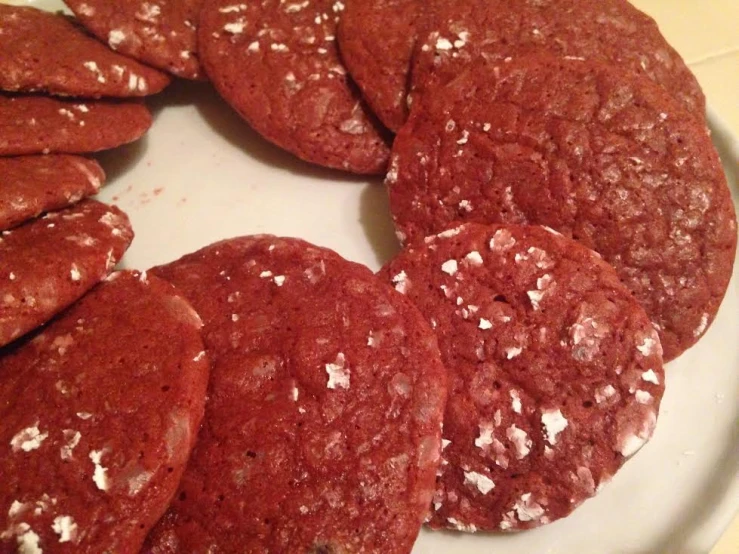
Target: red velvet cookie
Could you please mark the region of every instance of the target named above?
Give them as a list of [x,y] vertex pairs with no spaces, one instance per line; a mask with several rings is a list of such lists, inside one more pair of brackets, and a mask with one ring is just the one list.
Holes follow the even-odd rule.
[[515,58],[532,54],[547,54],[571,58],[606,62],[638,75],[648,77],[677,99],[692,115],[703,121],[705,110],[705,98],[697,81],[678,53],[666,42],[654,20],[624,0],[462,0],[447,2],[433,0],[416,45],[412,74],[414,95],[450,82],[469,64],[474,72],[484,63],[497,64],[510,57]]
[[381,270],[380,276],[414,302],[435,330],[449,378],[449,398],[444,419],[442,464],[430,524],[434,528],[453,528],[464,531],[529,529],[562,518],[599,490],[652,435],[664,389],[664,376],[659,339],[644,311],[619,280],[617,273],[594,252],[573,241],[541,227],[467,224],[451,228],[407,248]]
[[96,161],[76,156],[57,155],[29,156],[0,158],[0,231],[8,229],[35,217],[47,211],[60,209],[75,203],[85,197],[97,193],[105,179],[104,171]]
[[16,92],[31,92],[40,91],[58,95],[96,98],[144,96],[159,92],[169,84],[170,80],[166,75],[110,50],[78,28],[64,16],[29,7],[17,7],[0,4],[0,90]]
[[654,82],[603,64],[536,55],[467,70],[435,94],[424,98],[396,139],[388,179],[391,209],[401,236],[413,241],[439,230],[454,220],[547,225],[599,252],[614,268],[657,325],[667,361],[676,357],[701,337],[717,312],[731,276],[737,237],[734,209],[720,161],[705,125]]
[[259,3],[240,4],[225,0],[207,0],[203,8],[199,36],[201,59],[208,74],[220,94],[251,126],[268,140],[309,162],[361,174],[385,174],[389,151],[382,129],[365,107],[361,97],[340,60],[335,41],[336,25],[344,4],[337,0],[316,0],[310,3],[269,0]]
[[87,153],[110,149],[136,140],[143,136],[152,124],[152,116],[143,104],[136,102],[86,101],[70,101],[38,96],[27,96],[9,97],[0,95],[0,156],[58,153]]
[[175,492],[202,417],[209,367],[200,335],[201,321],[186,301],[165,282],[129,271],[114,274],[33,337],[0,351],[0,552],[24,553],[99,554],[103,552],[137,554],[147,532],[166,509]]
[[410,65],[417,34],[417,23],[427,5],[421,0],[355,0],[347,3],[340,20],[337,33],[342,59],[372,110],[389,130],[397,132],[408,117],[407,95]]
[[54,212],[10,230],[0,232],[0,347],[39,326],[81,297],[91,288],[110,273],[133,239],[133,232],[126,215],[116,208],[88,199],[66,209]]
[[82,25],[116,51],[178,76],[193,79],[202,76],[197,54],[197,28],[202,0],[161,0],[132,2],[128,0],[64,0]]
[[430,506],[440,455],[440,427],[446,395],[446,379],[434,336],[413,304],[374,277],[366,268],[347,261],[331,251],[294,239],[260,236],[222,241],[152,272],[171,281],[191,302],[204,320],[204,342],[213,362],[208,404],[202,430],[173,506],[152,532],[143,553],[240,552],[409,552]]
[[579,0],[524,2],[517,0],[466,0],[451,3],[413,0],[366,0],[349,3],[339,26],[339,38],[343,59],[371,107],[391,130],[397,131],[407,117],[406,95],[411,83],[418,94],[450,80],[469,63],[481,64],[483,59],[492,61],[529,54],[546,52],[557,55],[606,61],[645,75],[661,85],[702,119],[705,108],[705,99],[698,83],[679,55],[665,40],[653,20],[623,0]]

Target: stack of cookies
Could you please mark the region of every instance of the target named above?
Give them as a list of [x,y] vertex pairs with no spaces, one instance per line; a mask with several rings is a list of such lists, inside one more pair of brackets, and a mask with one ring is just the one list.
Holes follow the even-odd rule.
[[[284,553],[409,553],[421,528],[504,532],[534,528],[565,517],[600,490],[653,435],[665,386],[665,364],[695,344],[711,325],[726,292],[736,252],[737,230],[733,203],[705,121],[705,100],[696,80],[651,19],[623,0],[426,0],[275,1],[173,0],[142,2],[65,0],[75,17],[0,4],[0,479],[0,552]],[[308,162],[353,173],[384,176],[401,251],[376,274],[330,251],[298,239],[259,235],[224,240],[148,271],[113,271],[134,237],[129,220],[121,210],[92,199],[106,180],[103,168],[88,155],[138,140],[153,122],[141,98],[162,91],[175,78],[210,81],[219,93],[261,136]]]

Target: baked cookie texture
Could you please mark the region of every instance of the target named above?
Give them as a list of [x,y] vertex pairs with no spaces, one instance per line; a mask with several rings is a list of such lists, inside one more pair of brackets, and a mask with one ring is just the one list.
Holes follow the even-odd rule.
[[152,271],[173,283],[192,303],[203,318],[206,350],[214,360],[207,411],[199,439],[174,503],[147,540],[146,553],[194,552],[215,549],[225,552],[379,552],[406,553],[411,550],[433,496],[440,451],[441,424],[446,394],[446,375],[433,334],[416,308],[404,297],[374,277],[366,267],[346,261],[333,252],[296,239],[256,236],[221,241]]
[[675,358],[701,338],[714,318],[728,286],[736,252],[736,216],[723,169],[706,125],[650,80],[601,63],[542,56],[516,58],[465,71],[436,94],[424,97],[396,138],[387,182],[391,209],[401,240],[411,243],[440,230],[454,221],[547,225],[597,251],[617,269],[618,275],[647,311],[659,333],[667,361]]
[[0,460],[1,552],[56,552],[64,554],[98,554],[104,551],[137,554],[147,532],[164,512],[179,482],[203,413],[209,365],[200,336],[201,321],[190,305],[166,282],[135,272],[116,272],[41,331],[6,348],[0,356]]
[[554,231],[534,226],[481,225],[472,223],[449,228],[408,247],[382,269],[379,276],[416,304],[436,334],[449,381],[449,398],[444,418],[442,458],[429,526],[464,531],[512,531],[540,526],[566,516],[609,481],[623,463],[645,444],[653,433],[664,388],[661,343],[646,314],[620,280],[615,271],[594,252]]
[[25,156],[6,158],[0,158],[0,231],[9,229],[46,212],[64,208],[98,192],[105,180],[105,174],[102,168],[96,161],[79,156],[57,155],[47,156]]
[[12,92],[43,92],[56,95],[92,98],[109,97],[136,97],[150,95],[162,91],[171,81],[165,74],[112,51],[76,26],[64,16],[30,7],[17,7],[0,3],[0,90]]
[[117,208],[87,198],[72,207],[49,213],[42,217],[0,234],[0,346],[5,345],[46,322],[62,310],[81,298],[89,290],[108,275],[121,258],[133,239],[133,231],[127,216]]
[[64,153],[70,154],[91,153],[114,148],[138,140],[147,132],[152,123],[152,116],[144,104],[136,102],[124,102],[84,100],[65,100],[42,96],[4,96],[0,94],[0,156],[11,156],[35,154]]
[[269,141],[311,163],[361,174],[385,174],[389,151],[386,133],[367,108],[341,62],[335,40],[337,22],[344,7],[341,1],[317,0],[305,5],[301,3],[285,4],[276,0],[247,4],[234,4],[227,0],[207,0],[203,8],[199,33],[201,58],[208,75],[221,95],[252,127]]
[[132,2],[128,0],[65,0],[65,4],[74,12],[77,21],[113,50],[179,77],[190,79],[202,79],[203,73],[198,59],[197,30],[203,0],[164,0]]

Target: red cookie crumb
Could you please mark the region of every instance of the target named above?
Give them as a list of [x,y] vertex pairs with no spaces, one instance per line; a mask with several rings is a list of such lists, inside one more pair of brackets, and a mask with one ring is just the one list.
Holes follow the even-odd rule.
[[173,505],[148,538],[143,553],[242,552],[410,552],[431,501],[440,452],[440,428],[446,394],[446,380],[434,336],[412,304],[376,278],[366,268],[347,261],[331,251],[294,239],[260,236],[222,241],[152,271],[171,282],[191,301],[204,320],[204,342],[213,362],[208,404],[202,430]]
[[573,241],[542,227],[464,224],[410,246],[382,269],[379,275],[416,304],[436,332],[443,361],[449,373],[449,398],[444,419],[442,460],[430,524],[432,528],[454,528],[462,531],[491,530],[509,531],[536,527],[566,516],[586,499],[594,495],[652,435],[664,389],[664,374],[659,339],[646,314],[619,279],[615,271],[594,252]]
[[47,156],[27,156],[7,158],[0,158],[0,231],[8,229],[35,217],[47,211],[56,210],[74,204],[83,198],[97,193],[105,179],[105,173],[96,161],[78,156],[56,155]]
[[0,551],[25,553],[98,554],[105,552],[137,554],[145,536],[164,511],[175,492],[202,417],[209,369],[200,335],[201,321],[185,300],[166,282],[134,272],[115,273],[28,341],[23,340],[0,351],[0,535]]
[[88,199],[66,209],[50,213],[15,228],[0,232],[0,346],[5,345],[42,324],[81,297],[91,288],[109,274],[133,240],[133,233],[127,216],[117,208]]
[[92,98],[144,96],[161,92],[171,81],[165,74],[112,51],[79,29],[64,16],[29,7],[18,7],[0,4],[0,90],[15,92],[45,92],[51,94]]

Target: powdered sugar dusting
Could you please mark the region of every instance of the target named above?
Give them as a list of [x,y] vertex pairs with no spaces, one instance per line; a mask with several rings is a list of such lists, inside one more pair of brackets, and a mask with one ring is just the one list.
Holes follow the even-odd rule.
[[52,525],[52,529],[59,537],[59,542],[61,543],[73,541],[76,537],[78,527],[71,516],[65,515],[55,517]]
[[514,445],[517,459],[522,459],[527,456],[530,452],[533,442],[525,431],[519,428],[514,424],[509,427],[506,431],[506,435],[513,445]]
[[72,460],[74,448],[78,445],[81,438],[81,432],[70,429],[63,429],[63,435],[65,443],[60,449],[60,455],[62,460]]
[[483,449],[487,446],[493,444],[493,440],[494,426],[489,423],[480,423],[479,426],[479,436],[476,438],[474,443],[476,447]]
[[568,420],[563,415],[560,409],[548,410],[542,412],[541,420],[546,436],[547,441],[552,445],[556,444],[558,439],[558,435],[568,427]]
[[478,251],[472,251],[465,256],[465,260],[472,266],[481,266],[483,263],[483,259]]
[[696,328],[693,333],[694,337],[698,337],[702,335],[705,331],[707,327],[708,323],[709,314],[704,313],[701,318],[699,325]]
[[497,251],[503,251],[512,248],[516,243],[516,241],[509,230],[505,229],[498,229],[494,234],[489,243],[490,250]]
[[472,471],[465,471],[464,473],[466,485],[475,487],[484,495],[486,495],[496,487],[492,479],[483,474]]
[[89,452],[89,459],[93,462],[94,466],[93,480],[97,488],[104,491],[108,490],[109,486],[109,479],[107,475],[108,468],[102,466],[102,458],[105,454],[105,450],[100,450],[96,451],[94,450]]
[[442,263],[441,270],[449,275],[453,275],[457,273],[458,269],[458,264],[456,260],[452,259]]
[[656,412],[650,411],[642,420],[639,424],[638,428],[634,429],[631,425],[621,429],[619,433],[617,449],[623,456],[628,458],[633,455],[644,446],[651,436],[656,425]]
[[487,330],[493,328],[493,324],[488,320],[484,318],[480,318],[479,325],[478,324],[479,329],[483,330]]
[[535,521],[540,519],[545,514],[545,510],[542,506],[532,499],[532,493],[524,493],[513,507],[518,517],[521,522]]
[[346,362],[344,354],[340,352],[337,357],[334,363],[325,364],[325,369],[328,375],[327,389],[335,389],[339,388],[346,389],[350,389],[350,371],[348,367],[346,367]]
[[48,432],[42,433],[39,428],[39,422],[37,421],[34,425],[20,431],[11,439],[10,444],[13,452],[20,452],[18,451],[29,452],[38,449],[48,436]]
[[406,294],[408,291],[410,282],[407,275],[405,271],[401,271],[392,278],[392,283],[394,284],[395,290],[402,294]]
[[659,379],[656,373],[651,369],[648,370],[642,373],[642,379],[647,382],[654,383],[652,384],[658,385],[660,384]]

